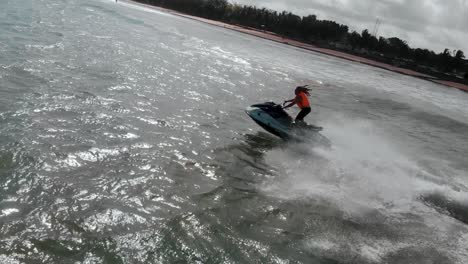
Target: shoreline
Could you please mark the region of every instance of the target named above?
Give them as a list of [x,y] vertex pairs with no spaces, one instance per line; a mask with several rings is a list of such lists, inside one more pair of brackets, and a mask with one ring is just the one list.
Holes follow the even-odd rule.
[[185,14],[177,11],[161,7],[143,3],[132,0],[126,0],[128,2],[154,9],[159,11],[194,20],[215,26],[224,28],[246,34],[257,37],[276,42],[295,47],[326,55],[351,61],[379,68],[428,81],[441,85],[453,88],[456,88],[465,92],[468,92],[468,85],[451,81],[441,80],[436,77],[411,70],[376,61],[347,53],[326,48],[320,48],[320,47],[280,36],[272,32],[262,31],[255,29],[237,25],[234,25],[223,22]]

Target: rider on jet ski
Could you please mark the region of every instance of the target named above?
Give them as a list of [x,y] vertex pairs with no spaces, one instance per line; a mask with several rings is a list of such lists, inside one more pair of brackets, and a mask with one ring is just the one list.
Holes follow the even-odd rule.
[[[297,104],[298,106],[301,110],[295,119],[295,123],[298,124],[305,125],[304,119],[311,111],[310,103],[308,99],[308,96],[310,96],[310,90],[312,89],[306,88],[309,86],[307,85],[303,86],[300,86],[295,89],[295,93],[296,97],[294,99],[288,100],[283,103],[283,107],[285,109],[289,108]],[[284,106],[286,103],[291,103],[285,106]]]

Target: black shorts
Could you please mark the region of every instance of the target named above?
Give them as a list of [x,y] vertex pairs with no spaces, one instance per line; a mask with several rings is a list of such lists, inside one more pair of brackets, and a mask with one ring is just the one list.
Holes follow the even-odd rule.
[[303,107],[297,116],[295,120],[303,121],[304,118],[311,112],[311,108],[309,107],[305,107],[304,109]]

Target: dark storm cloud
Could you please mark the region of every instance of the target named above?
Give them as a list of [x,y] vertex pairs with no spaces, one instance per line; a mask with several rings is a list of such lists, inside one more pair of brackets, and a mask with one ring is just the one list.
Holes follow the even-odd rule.
[[440,51],[445,48],[454,49],[462,49],[468,53],[468,0],[234,0],[233,2],[270,8],[276,10],[287,10],[300,15],[315,14],[321,19],[329,19],[348,25],[350,29],[360,31],[367,28],[372,32],[377,18],[383,21],[379,31],[379,35],[387,37],[397,36],[408,41],[410,46],[428,48]]

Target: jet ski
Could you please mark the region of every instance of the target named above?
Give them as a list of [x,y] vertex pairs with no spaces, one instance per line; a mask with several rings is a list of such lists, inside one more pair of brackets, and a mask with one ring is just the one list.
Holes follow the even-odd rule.
[[289,140],[293,139],[298,140],[302,140],[310,136],[314,136],[310,133],[318,134],[323,128],[306,124],[302,122],[300,123],[295,123],[292,117],[284,110],[282,106],[272,102],[267,102],[265,103],[252,105],[246,109],[246,112],[256,123],[267,131],[285,140]]

